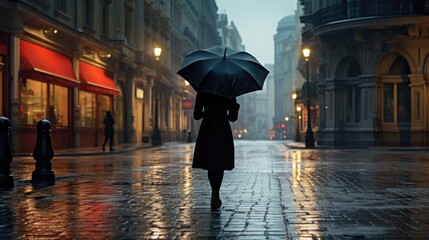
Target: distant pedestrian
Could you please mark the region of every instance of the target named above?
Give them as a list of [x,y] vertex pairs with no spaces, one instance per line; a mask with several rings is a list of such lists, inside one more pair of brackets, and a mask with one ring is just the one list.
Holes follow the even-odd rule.
[[232,170],[234,167],[234,148],[233,137],[229,121],[234,122],[238,119],[238,111],[240,106],[237,102],[236,98],[229,99],[224,97],[202,92],[197,92],[196,100],[193,115],[195,120],[203,119],[199,131],[195,146],[192,168],[200,168],[208,170],[208,177],[212,191],[211,200],[211,205],[212,209],[218,209],[222,204],[220,197],[220,189],[224,174],[224,170]]
[[104,126],[104,132],[105,138],[104,142],[102,146],[102,150],[105,151],[105,146],[109,140],[109,147],[110,151],[114,151],[113,147],[113,143],[114,131],[113,126],[115,122],[111,113],[111,111],[107,111],[105,116],[103,120]]

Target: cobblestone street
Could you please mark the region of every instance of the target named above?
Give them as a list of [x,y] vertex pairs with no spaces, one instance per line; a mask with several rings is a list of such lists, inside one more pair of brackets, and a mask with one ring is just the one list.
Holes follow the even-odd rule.
[[122,153],[97,156],[57,157],[53,158],[53,169],[56,175],[55,186],[40,186],[31,184],[31,174],[34,169],[34,160],[29,157],[15,157],[12,163],[12,172],[16,183],[13,189],[0,191],[0,239],[429,239],[429,151],[397,151],[378,149],[290,149],[281,141],[236,141],[236,169],[225,173],[221,194],[223,205],[219,211],[210,210],[210,189],[205,171],[191,168],[194,144],[170,144],[157,148],[148,148]]

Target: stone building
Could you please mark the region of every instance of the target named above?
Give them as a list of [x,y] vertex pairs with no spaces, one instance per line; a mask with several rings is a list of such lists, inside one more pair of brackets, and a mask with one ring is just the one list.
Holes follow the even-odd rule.
[[[35,123],[43,118],[52,122],[54,149],[101,146],[103,138],[103,128],[102,119],[106,111],[112,111],[115,119],[115,143],[136,143],[149,141],[154,127],[154,114],[155,104],[158,100],[159,117],[158,122],[163,141],[179,141],[182,130],[192,125],[184,107],[183,100],[192,97],[192,93],[182,79],[175,74],[185,53],[220,42],[216,27],[217,7],[214,0],[202,2],[197,0],[179,0],[175,1],[153,0],[141,0],[47,1],[20,0],[20,1],[0,1],[0,115],[8,117],[11,121],[14,152],[28,152],[33,150],[35,139]],[[161,55],[157,58],[153,50],[158,47],[162,49]]]
[[297,29],[296,15],[289,15],[280,20],[277,27],[277,32],[274,36],[275,55],[274,70],[275,94],[275,115],[273,119],[274,130],[275,134],[274,139],[294,139],[295,130],[294,125],[295,121],[294,114],[294,103],[292,97],[291,97],[297,87],[301,87],[303,81],[301,75],[298,70],[298,64],[300,45],[299,29]]
[[429,59],[429,48],[427,41],[429,34],[429,4],[428,0],[398,1],[342,0],[328,1],[300,0],[305,10],[301,20],[305,25],[302,35],[304,45],[311,48],[310,65],[311,81],[317,83],[319,118],[318,145],[364,145],[429,146]]

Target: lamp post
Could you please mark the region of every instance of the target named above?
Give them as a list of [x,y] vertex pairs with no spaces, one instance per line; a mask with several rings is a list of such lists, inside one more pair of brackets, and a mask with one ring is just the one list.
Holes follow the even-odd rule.
[[[158,124],[158,98],[156,98],[155,101],[154,123],[154,128],[152,138],[152,146],[159,146],[162,144],[161,139],[161,133]],[[157,47],[154,50],[154,54],[156,58],[156,65],[157,63],[156,70],[156,80],[159,81],[159,60],[162,50],[161,48]]]
[[305,57],[307,78],[307,84],[306,88],[307,94],[307,129],[305,137],[305,147],[308,148],[313,148],[315,145],[314,136],[311,125],[311,112],[310,99],[309,82],[310,84],[309,77],[309,65],[310,49],[306,48],[304,49],[303,50],[303,56]]
[[295,130],[294,139],[297,143],[298,142],[300,141],[299,132],[299,122],[297,110],[296,101],[297,97],[297,93],[293,93],[291,97],[292,97],[294,104],[294,118]]
[[296,109],[297,116],[296,121],[297,119],[296,130],[296,137],[295,141],[298,142],[302,141],[301,140],[300,126],[301,120],[301,116],[300,116],[302,108],[299,106],[297,106]]

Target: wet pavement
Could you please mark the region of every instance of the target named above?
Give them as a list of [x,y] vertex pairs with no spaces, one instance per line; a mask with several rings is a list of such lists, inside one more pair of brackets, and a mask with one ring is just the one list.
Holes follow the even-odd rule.
[[226,172],[221,192],[222,208],[216,211],[210,209],[210,190],[205,171],[191,168],[193,144],[170,144],[157,148],[141,148],[106,155],[56,156],[52,162],[56,176],[55,186],[31,184],[31,174],[34,169],[34,160],[30,157],[15,157],[11,165],[16,187],[8,190],[0,190],[0,239],[429,239],[429,151],[403,151],[367,149],[293,149],[278,141],[236,141],[236,169]]

